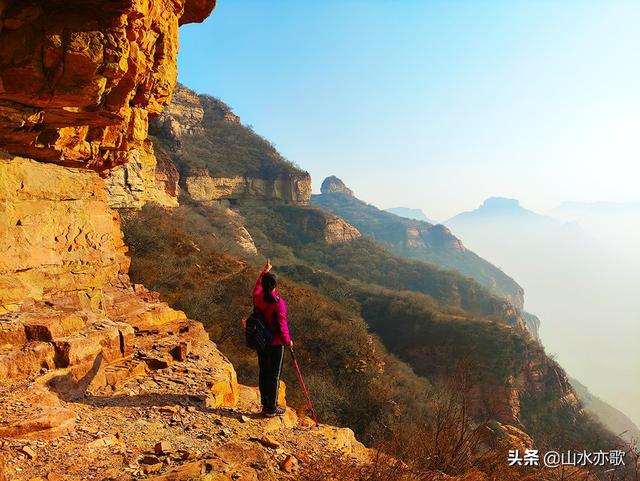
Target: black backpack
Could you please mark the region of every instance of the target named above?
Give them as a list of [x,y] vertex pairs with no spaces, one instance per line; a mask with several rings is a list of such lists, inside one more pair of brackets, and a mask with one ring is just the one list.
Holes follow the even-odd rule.
[[245,339],[247,347],[259,352],[264,350],[268,346],[270,345],[275,333],[266,325],[264,313],[275,303],[271,303],[263,312],[254,306],[254,311],[247,317],[245,327]]

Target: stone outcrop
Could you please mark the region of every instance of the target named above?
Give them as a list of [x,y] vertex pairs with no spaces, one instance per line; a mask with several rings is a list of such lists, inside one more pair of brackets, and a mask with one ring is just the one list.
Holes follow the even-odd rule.
[[337,192],[346,194],[353,197],[353,191],[346,186],[342,180],[335,176],[328,176],[323,182],[321,186],[321,193],[324,194],[329,193],[333,193]]
[[129,162],[112,170],[106,180],[109,196],[109,203],[111,207],[118,209],[140,209],[148,202],[170,208],[178,206],[178,195],[179,189],[178,185],[179,175],[174,165],[164,156],[156,157],[150,145],[150,151],[137,151],[131,154]]
[[[203,402],[211,406],[233,406],[238,400],[238,388],[234,368],[217,350],[208,337],[201,323],[187,319],[183,313],[172,309],[158,300],[157,294],[146,291],[142,286],[131,286],[126,275],[120,275],[116,282],[104,287],[103,310],[82,306],[75,297],[59,298],[54,302],[24,304],[20,310],[0,316],[0,374],[4,390],[13,384],[19,386],[14,404],[8,412],[3,412],[0,424],[0,437],[54,437],[73,428],[75,416],[62,402],[84,396],[86,392],[109,394],[133,378],[144,378],[150,371],[171,365],[178,361],[183,363],[182,372],[200,381],[202,385],[192,384],[192,393],[201,393]],[[30,403],[20,404],[17,399],[31,399]]]
[[179,149],[181,140],[184,135],[195,135],[204,133],[204,128],[203,124],[204,116],[204,110],[200,96],[195,92],[179,84],[173,92],[172,102],[167,106],[159,117],[153,123],[153,129],[155,133],[171,143],[174,149]]
[[174,90],[172,101],[152,124],[153,133],[169,143],[175,150],[179,150],[184,136],[192,136],[205,134],[205,121],[220,120],[236,124],[241,124],[240,117],[234,114],[228,106],[216,98],[206,95],[200,95],[179,83]]
[[102,288],[120,272],[126,272],[128,265],[117,213],[109,209],[107,192],[102,179],[94,172],[70,168],[4,155],[0,160],[0,248],[3,253],[0,259],[0,311],[14,310],[23,303],[32,300],[49,300],[73,294],[85,305],[100,308]]
[[279,211],[285,221],[290,224],[292,229],[305,241],[310,242],[315,242],[320,241],[330,245],[354,241],[361,236],[360,232],[354,227],[341,218],[330,213],[313,207],[285,207],[279,208]]
[[328,244],[332,244],[350,242],[360,237],[361,235],[357,229],[339,217],[335,216],[326,219],[326,223],[324,229],[324,241]]
[[198,202],[209,203],[213,202],[234,204],[240,202],[245,203],[274,204],[307,204],[311,196],[311,180],[308,174],[297,175],[297,174],[286,175],[273,179],[240,176],[232,177],[212,177],[204,170],[195,175],[190,175],[185,178],[185,189],[190,198]]
[[244,220],[241,215],[232,209],[226,208],[224,212],[227,221],[226,225],[230,231],[231,237],[237,246],[245,253],[250,255],[254,255],[258,254],[258,251],[251,235],[243,224]]
[[58,164],[104,170],[126,163],[135,152],[150,154],[150,144],[147,138],[148,117],[158,115],[169,101],[177,78],[178,24],[192,21],[202,21],[213,9],[216,0],[161,0],[152,2],[129,0],[111,1],[107,0],[29,1],[8,0],[0,8],[2,27],[0,39],[0,146],[13,154]]
[[483,382],[472,386],[468,396],[469,410],[476,419],[494,419],[501,422],[521,427],[521,403],[524,396],[531,398],[550,396],[560,402],[571,408],[576,414],[582,412],[582,408],[564,370],[554,362],[549,360],[541,347],[529,349],[526,355],[526,359],[523,367],[517,376],[511,376],[504,382],[497,381],[490,373],[485,374]]

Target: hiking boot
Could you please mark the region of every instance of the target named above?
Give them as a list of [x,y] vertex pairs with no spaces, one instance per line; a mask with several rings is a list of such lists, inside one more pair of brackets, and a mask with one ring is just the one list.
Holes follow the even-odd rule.
[[286,413],[285,409],[279,406],[278,406],[273,410],[269,410],[267,409],[263,410],[263,414],[267,417],[271,417],[282,416]]

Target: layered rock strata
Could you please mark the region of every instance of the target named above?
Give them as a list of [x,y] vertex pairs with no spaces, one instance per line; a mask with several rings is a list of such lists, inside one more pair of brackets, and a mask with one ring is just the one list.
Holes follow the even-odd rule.
[[[137,479],[154,474],[160,479],[257,479],[260,471],[281,469],[279,463],[267,467],[267,450],[280,443],[264,437],[266,433],[310,425],[308,419],[289,410],[282,420],[247,425],[243,436],[236,436],[235,426],[247,420],[222,421],[238,406],[240,390],[233,367],[211,341],[202,324],[167,306],[141,285],[131,285],[118,213],[109,206],[136,207],[149,200],[167,204],[164,194],[177,198],[177,172],[165,163],[159,170],[147,134],[147,121],[169,101],[175,77],[178,23],[202,21],[214,7],[215,0],[106,1],[9,1],[0,3],[0,227],[0,429],[0,479]],[[306,439],[311,449],[323,455],[337,451],[369,456],[350,431],[325,426],[306,438],[293,432],[277,437],[290,443]],[[257,410],[255,390],[245,388],[251,400],[242,409]],[[295,462],[290,460],[284,473],[289,480],[294,476]],[[176,456],[167,437],[179,445]],[[211,435],[217,425],[221,433]]]
[[213,202],[234,204],[239,202],[246,203],[256,203],[264,205],[275,204],[307,204],[311,196],[311,181],[309,175],[284,175],[278,178],[272,179],[242,176],[228,177],[212,177],[205,170],[194,175],[190,175],[185,178],[185,189],[190,198],[198,202],[209,203]]
[[183,23],[203,21],[215,6],[215,0],[161,0],[153,2],[130,0],[10,1],[0,7],[2,26],[0,34],[0,146],[12,154],[64,165],[104,170],[129,162],[132,155],[151,152],[147,133],[148,117],[158,115],[169,101],[177,78],[178,26]]

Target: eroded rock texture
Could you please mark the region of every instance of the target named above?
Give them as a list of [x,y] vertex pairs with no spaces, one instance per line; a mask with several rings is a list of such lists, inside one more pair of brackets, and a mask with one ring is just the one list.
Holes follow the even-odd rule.
[[297,175],[293,174],[284,175],[275,179],[241,176],[229,177],[213,177],[205,171],[185,177],[185,189],[190,198],[199,202],[218,202],[223,201],[264,204],[307,204],[311,196],[311,180],[308,174]]
[[321,186],[321,193],[325,194],[328,193],[340,192],[348,195],[353,197],[353,191],[346,186],[342,180],[335,176],[328,176],[323,182]]
[[128,265],[117,213],[109,209],[107,192],[103,181],[95,172],[58,166],[6,155],[0,158],[0,250],[4,253],[0,258],[0,311],[14,310],[21,304],[30,300],[49,300],[73,294],[84,304],[95,307],[101,306],[101,289],[120,272],[126,272]]
[[[158,168],[147,134],[147,121],[169,101],[176,79],[177,30],[179,23],[202,21],[214,7],[215,0],[51,0],[43,1],[0,0],[0,265],[0,479],[84,480],[93,478],[131,480],[154,474],[160,479],[258,479],[258,472],[280,473],[280,464],[266,451],[276,445],[300,446],[301,439],[317,455],[368,453],[349,430],[325,427],[303,436],[292,427],[309,425],[310,420],[288,409],[286,417],[263,422],[246,421],[232,411],[241,398],[234,368],[210,340],[202,324],[161,302],[158,295],[130,282],[118,213],[110,208],[110,203],[134,208],[149,200],[166,204],[165,194],[176,200],[177,172],[161,158]],[[257,411],[255,390],[245,387],[244,411]],[[295,478],[290,459],[285,479]],[[261,438],[277,431],[277,441]]]
[[215,0],[96,0],[38,1],[8,0],[0,5],[1,30],[0,35],[0,146],[13,154],[58,164],[104,170],[130,161],[132,156],[153,155],[147,136],[148,117],[158,115],[169,101],[177,78],[178,26],[182,23],[203,21],[215,6]]
[[341,218],[333,214],[313,207],[297,208],[293,208],[286,206],[281,206],[279,212],[285,221],[307,242],[315,242],[320,241],[330,245],[351,242],[361,237],[360,232],[353,226]]

